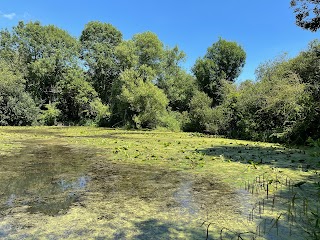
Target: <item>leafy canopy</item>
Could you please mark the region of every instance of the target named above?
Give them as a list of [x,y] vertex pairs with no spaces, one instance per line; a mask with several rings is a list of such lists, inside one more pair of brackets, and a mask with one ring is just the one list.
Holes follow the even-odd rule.
[[218,104],[222,101],[223,97],[222,89],[223,87],[223,80],[230,82],[234,82],[239,75],[245,63],[246,55],[245,51],[235,42],[231,42],[224,40],[220,38],[217,42],[207,49],[207,53],[202,59],[198,59],[195,64],[192,70],[196,77],[199,86],[201,90],[205,92],[210,97],[214,100],[214,105]]
[[296,19],[296,24],[302,28],[309,30],[313,32],[317,31],[320,27],[320,0],[291,0],[291,6],[294,10],[295,15]]
[[116,48],[122,41],[122,33],[110,24],[96,21],[88,23],[85,27],[80,37],[81,47],[81,56],[85,62],[85,63],[88,68],[87,74],[95,89],[104,103],[108,103],[111,93],[112,84],[118,77],[120,73],[120,67],[117,60],[116,55]]

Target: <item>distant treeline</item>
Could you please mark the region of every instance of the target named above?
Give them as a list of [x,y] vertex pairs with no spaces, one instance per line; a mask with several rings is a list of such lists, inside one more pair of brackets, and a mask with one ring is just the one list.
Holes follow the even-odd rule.
[[222,135],[233,138],[303,144],[309,139],[318,140],[320,135],[320,43],[316,41],[311,42],[307,50],[292,59],[281,57],[261,65],[256,71],[257,81],[248,80],[238,84],[234,83],[245,63],[246,53],[236,42],[230,42],[220,38],[216,43],[209,47],[206,54],[195,62],[191,74],[181,67],[186,55],[177,47],[171,48],[164,45],[153,32],[146,32],[134,35],[131,40],[123,40],[122,33],[110,24],[98,22],[89,22],[85,27],[79,39],[73,37],[67,32],[53,25],[44,26],[38,22],[20,23],[11,29],[2,29],[0,33],[0,125],[91,125],[112,127],[143,128],[164,128],[176,130],[203,132]]

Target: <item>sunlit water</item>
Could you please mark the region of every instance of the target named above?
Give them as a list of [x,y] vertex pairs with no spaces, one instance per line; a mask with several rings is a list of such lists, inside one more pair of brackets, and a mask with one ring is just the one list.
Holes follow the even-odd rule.
[[216,179],[153,167],[114,163],[97,159],[93,150],[74,148],[58,144],[33,142],[28,144],[18,155],[0,158],[0,238],[11,239],[33,239],[42,238],[49,239],[74,238],[85,239],[206,239],[206,227],[209,222],[213,223],[209,233],[219,232],[219,228],[224,227],[232,228],[248,227],[249,223],[245,223],[246,215],[250,207],[248,196],[230,189]]

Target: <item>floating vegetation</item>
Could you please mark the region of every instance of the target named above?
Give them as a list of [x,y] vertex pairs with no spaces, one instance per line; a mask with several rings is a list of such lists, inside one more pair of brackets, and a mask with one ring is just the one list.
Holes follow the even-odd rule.
[[319,187],[318,158],[311,156],[314,149],[292,149],[272,144],[226,139],[181,133],[170,133],[147,131],[129,131],[83,127],[20,127],[1,127],[0,136],[0,238],[10,239],[29,238],[67,238],[72,239],[95,238],[120,239],[290,239],[294,236],[316,238],[319,221]]

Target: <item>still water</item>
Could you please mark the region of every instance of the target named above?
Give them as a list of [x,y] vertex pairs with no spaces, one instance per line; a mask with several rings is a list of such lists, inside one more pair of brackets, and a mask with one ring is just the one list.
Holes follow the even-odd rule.
[[248,206],[242,202],[248,199],[246,195],[232,190],[215,178],[192,174],[150,166],[139,166],[132,164],[116,163],[98,159],[94,150],[47,142],[34,141],[29,143],[16,155],[0,157],[0,238],[7,239],[207,239],[206,226],[211,223],[208,239],[213,239],[214,232],[218,233],[220,228],[227,226],[234,229],[243,227],[248,228],[250,224],[245,222]]

